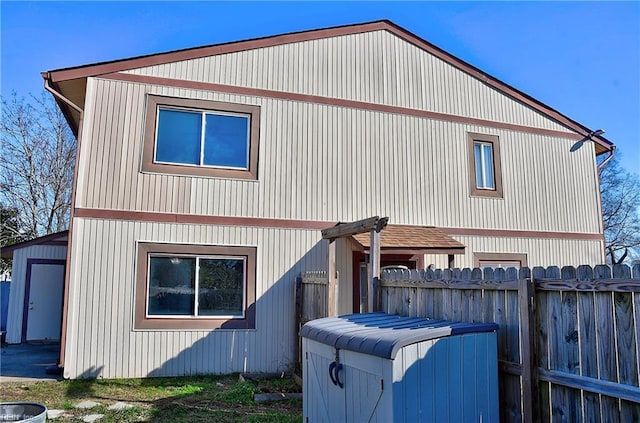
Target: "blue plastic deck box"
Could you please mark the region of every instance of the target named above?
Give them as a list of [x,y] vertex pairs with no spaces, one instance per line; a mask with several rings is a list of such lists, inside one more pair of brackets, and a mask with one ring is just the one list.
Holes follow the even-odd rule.
[[365,313],[313,320],[304,325],[300,333],[303,338],[303,422],[499,422],[496,323],[468,323],[398,316],[381,313]]

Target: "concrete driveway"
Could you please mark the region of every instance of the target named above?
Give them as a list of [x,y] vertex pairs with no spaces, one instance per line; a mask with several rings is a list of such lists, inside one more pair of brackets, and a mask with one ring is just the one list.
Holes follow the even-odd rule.
[[51,375],[46,373],[46,367],[57,364],[60,350],[60,343],[24,343],[22,344],[3,346],[0,350],[0,383],[7,382],[35,381],[42,380],[58,380],[62,378],[61,375]]

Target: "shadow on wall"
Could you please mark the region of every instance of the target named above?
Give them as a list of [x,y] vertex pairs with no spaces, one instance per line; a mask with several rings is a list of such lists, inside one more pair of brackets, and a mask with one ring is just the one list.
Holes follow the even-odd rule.
[[[256,300],[254,305],[255,317],[255,329],[243,330],[227,330],[223,329],[213,330],[190,346],[166,361],[159,367],[148,373],[148,377],[176,376],[217,373],[254,372],[280,372],[290,370],[295,361],[295,350],[298,340],[295,325],[295,281],[302,271],[324,269],[326,258],[326,245],[320,240],[296,262],[280,277],[276,281],[264,280],[261,274],[261,268],[273,267],[274,263],[266,263],[268,254],[259,254],[256,266]],[[215,366],[207,365],[196,366],[192,364],[209,360],[221,362],[223,367],[213,370]],[[261,294],[258,289],[260,285],[269,287]],[[283,249],[289,249],[288,245],[276,246]],[[86,371],[82,377],[91,377]],[[267,248],[270,246],[258,246],[258,248]],[[287,257],[284,251],[280,256]],[[161,354],[157,351],[149,353]]]

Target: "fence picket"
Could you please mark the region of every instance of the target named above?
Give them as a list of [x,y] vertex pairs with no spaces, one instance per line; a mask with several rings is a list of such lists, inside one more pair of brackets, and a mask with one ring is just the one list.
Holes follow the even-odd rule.
[[[495,269],[427,270],[413,274],[411,286],[385,286],[385,274],[381,288],[386,291],[412,289],[417,300],[411,312],[422,316],[448,319],[459,318],[469,321],[492,321],[499,324],[498,337],[500,369],[501,420],[506,421],[521,420],[522,416],[520,392],[520,372],[522,356],[520,334],[519,305],[515,288],[530,276],[534,282],[535,317],[530,323],[536,349],[532,357],[544,376],[537,386],[537,421],[636,421],[640,415],[640,404],[630,400],[640,394],[640,346],[640,265],[631,269],[622,265],[612,270],[609,266],[550,268]],[[639,389],[618,399],[607,380],[622,384],[623,391],[635,386]],[[564,385],[566,380],[581,380],[585,377],[583,386],[574,382]],[[603,387],[593,386],[594,381],[602,380]],[[575,375],[573,379],[564,376]]]
[[[637,355],[637,342],[634,328],[633,309],[633,293],[625,293],[615,292],[613,295],[616,335],[617,365],[618,382],[638,386],[638,381],[637,368],[638,364]],[[622,421],[637,421],[639,417],[638,413],[640,409],[638,404],[631,403],[627,401],[620,401],[620,417]],[[614,278],[631,279],[631,270],[628,266],[614,266],[613,273]]]
[[[384,271],[381,278],[380,293],[382,310],[391,313],[442,319],[478,322],[494,322],[498,324],[499,388],[502,421],[549,421],[615,422],[640,420],[640,266],[601,266],[592,266],[507,269],[431,269],[407,271]],[[302,283],[303,296],[300,307],[304,316],[311,316],[320,307],[326,307],[326,285],[321,284],[325,275],[321,272],[309,272],[302,275],[309,283]],[[519,289],[529,279],[530,298],[524,300]]]

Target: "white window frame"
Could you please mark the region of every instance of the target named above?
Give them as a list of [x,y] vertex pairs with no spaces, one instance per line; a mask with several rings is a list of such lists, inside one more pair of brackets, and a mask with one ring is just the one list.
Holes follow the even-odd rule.
[[[222,178],[229,179],[258,180],[258,156],[260,137],[260,106],[247,104],[241,104],[199,99],[172,97],[163,96],[147,93],[145,98],[146,102],[142,157],[139,170],[143,173],[167,174],[186,176]],[[249,121],[248,130],[246,168],[239,168],[234,166],[214,165],[204,165],[189,163],[171,163],[163,161],[156,161],[157,139],[159,112],[159,108],[178,110],[216,115],[226,115],[248,117]],[[204,136],[205,132],[201,130],[200,137]],[[201,141],[201,149],[204,144]],[[170,160],[171,158],[163,157]]]
[[[478,175],[477,168],[474,176],[476,180],[476,188],[483,189],[495,190],[495,172],[493,160],[494,152],[492,143],[481,141],[474,141],[474,156],[476,153],[476,146],[480,146],[480,154],[479,161],[481,165],[480,173],[481,181],[478,181]],[[494,176],[492,185],[488,185],[488,175],[489,169]],[[491,152],[491,158],[488,157],[487,149]],[[475,163],[478,163],[477,157],[474,157]]]
[[[201,167],[217,169],[222,169],[241,170],[245,171],[249,169],[250,161],[251,133],[251,115],[247,114],[186,108],[158,105],[156,113],[156,131],[154,139],[153,163],[172,165],[196,167]],[[200,164],[195,164],[178,162],[162,161],[156,159],[157,153],[158,134],[160,119],[160,110],[165,110],[192,113],[201,115],[200,143]],[[233,166],[211,165],[204,164],[205,134],[206,136],[206,115],[223,116],[230,116],[247,118],[247,131],[245,139],[246,151],[245,162],[247,166],[239,167]]]
[[[246,294],[247,280],[247,258],[243,256],[200,255],[161,253],[149,253],[147,263],[147,272],[145,308],[145,318],[183,319],[187,318],[200,319],[209,319],[213,318],[226,319],[245,318],[246,302],[247,292]],[[196,258],[195,270],[194,301],[194,315],[169,315],[149,314],[149,299],[151,266],[151,260],[156,257],[181,258]],[[243,261],[242,302],[241,307],[242,313],[235,315],[198,315],[199,299],[199,282],[200,260],[202,259],[226,260],[224,259],[239,260]]]

